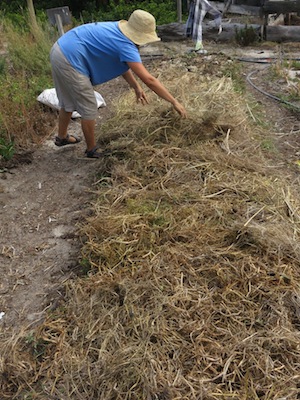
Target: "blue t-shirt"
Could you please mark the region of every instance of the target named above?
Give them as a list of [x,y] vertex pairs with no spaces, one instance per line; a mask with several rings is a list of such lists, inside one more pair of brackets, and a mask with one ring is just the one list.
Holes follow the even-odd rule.
[[72,66],[81,73],[89,77],[93,85],[97,85],[103,83],[123,74],[129,69],[127,62],[142,62],[136,45],[121,32],[118,26],[118,22],[99,22],[97,23],[90,23],[79,26],[67,32],[58,39],[58,43],[63,53]]

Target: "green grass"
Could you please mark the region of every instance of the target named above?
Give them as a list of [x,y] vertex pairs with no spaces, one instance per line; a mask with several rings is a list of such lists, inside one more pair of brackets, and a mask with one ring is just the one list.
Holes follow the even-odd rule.
[[0,158],[1,156],[4,160],[9,161],[14,155],[15,151],[15,147],[13,141],[8,140],[2,137],[0,137]]
[[271,124],[266,117],[263,111],[261,104],[256,101],[251,95],[248,95],[248,103],[249,113],[251,114],[251,118],[254,120],[257,125],[266,130],[271,129]]
[[[41,32],[39,40],[35,40],[30,31],[29,27],[24,25],[21,30],[19,24],[14,24],[8,19],[0,16],[0,23],[2,27],[1,36],[2,41],[6,44],[7,51],[0,59],[0,84],[1,88],[0,97],[0,131],[1,145],[0,154],[5,159],[11,158],[13,154],[13,147],[21,144],[26,145],[30,139],[34,141],[37,135],[37,126],[40,126],[40,132],[44,132],[41,125],[41,109],[38,104],[36,99],[39,94],[45,89],[53,86],[49,56],[50,49],[55,39],[51,37],[51,32],[41,28]],[[11,138],[15,138],[13,144]]]
[[5,75],[6,71],[6,61],[4,56],[0,56],[0,76],[1,76]]
[[290,69],[296,70],[300,70],[300,61],[296,60],[284,60],[283,62],[283,66]]
[[232,63],[227,63],[225,64],[223,69],[222,70],[223,75],[231,78],[232,79],[235,91],[242,94],[245,93],[246,86],[244,76],[243,78],[242,71],[242,67],[241,63],[234,61],[230,62]]
[[274,143],[272,139],[270,138],[266,138],[261,141],[261,148],[264,150],[271,152],[275,152],[276,148]]

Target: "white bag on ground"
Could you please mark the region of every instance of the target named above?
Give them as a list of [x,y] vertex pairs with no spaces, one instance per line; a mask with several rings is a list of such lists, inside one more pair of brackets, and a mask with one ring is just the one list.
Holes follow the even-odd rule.
[[[59,104],[55,88],[50,88],[52,89],[45,89],[37,98],[38,101],[45,105],[57,110],[59,110]],[[94,91],[95,97],[97,101],[97,104],[98,108],[107,106],[103,98],[100,93]],[[78,112],[74,111],[72,114],[72,118],[80,118],[80,114]]]

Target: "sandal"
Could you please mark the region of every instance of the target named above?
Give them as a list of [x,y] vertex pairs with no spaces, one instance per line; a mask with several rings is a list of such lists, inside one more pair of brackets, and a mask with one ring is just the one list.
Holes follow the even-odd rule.
[[108,150],[104,151],[98,151],[97,152],[98,148],[97,146],[90,150],[86,150],[85,153],[88,158],[93,158],[98,159],[107,155],[110,155],[111,153],[112,152]]
[[[55,142],[54,142],[56,146],[62,146],[80,143],[81,139],[76,137],[76,136],[67,134],[66,138],[61,138],[57,136],[55,138]],[[74,141],[70,141],[70,137],[71,137],[76,140]]]

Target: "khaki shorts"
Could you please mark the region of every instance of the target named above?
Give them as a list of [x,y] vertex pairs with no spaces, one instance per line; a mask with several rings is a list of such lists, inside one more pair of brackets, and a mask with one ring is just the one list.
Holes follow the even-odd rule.
[[62,108],[67,112],[71,112],[76,111],[80,114],[82,119],[91,120],[95,119],[98,115],[97,101],[96,100],[93,87],[88,77],[80,73],[72,67],[63,54],[57,42],[52,47],[50,54],[50,59],[52,67],[52,74],[56,90],[60,108]]

